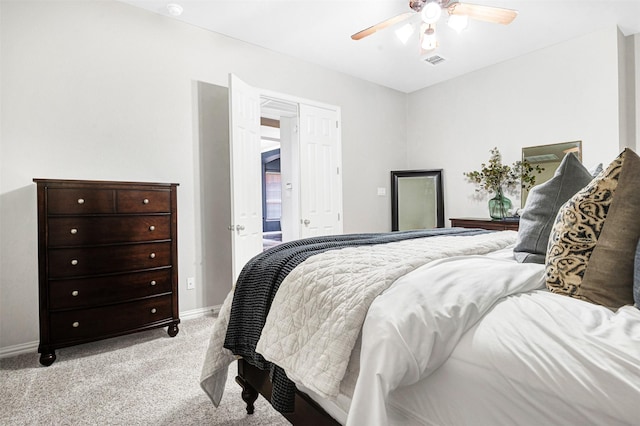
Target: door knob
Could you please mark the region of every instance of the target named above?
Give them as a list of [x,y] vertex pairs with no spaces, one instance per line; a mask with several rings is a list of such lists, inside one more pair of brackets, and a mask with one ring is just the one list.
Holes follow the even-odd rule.
[[245,227],[242,225],[236,225],[236,229],[237,231],[241,231],[245,230]]
[[307,226],[310,224],[310,220],[306,219],[303,221],[303,223],[306,227]]

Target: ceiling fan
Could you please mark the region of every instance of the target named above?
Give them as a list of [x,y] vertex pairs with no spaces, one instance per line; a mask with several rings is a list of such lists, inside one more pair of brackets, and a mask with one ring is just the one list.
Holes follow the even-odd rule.
[[[437,42],[435,30],[435,24],[440,18],[443,10],[449,14],[449,26],[459,31],[466,27],[468,18],[492,23],[509,24],[515,19],[518,13],[516,10],[480,5],[464,3],[450,0],[409,0],[409,7],[414,11],[403,13],[381,22],[356,33],[350,37],[354,40],[359,40],[383,29],[409,19],[419,13],[422,20],[420,35],[420,43],[422,51],[431,51],[437,47]],[[410,33],[404,37],[409,39]]]

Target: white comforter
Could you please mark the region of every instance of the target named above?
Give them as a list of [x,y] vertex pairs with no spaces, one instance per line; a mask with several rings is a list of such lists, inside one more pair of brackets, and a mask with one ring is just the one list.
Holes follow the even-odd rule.
[[[387,401],[390,423],[396,425],[475,425],[562,426],[573,425],[588,426],[639,425],[640,414],[640,311],[631,305],[612,311],[605,307],[550,292],[544,289],[514,295],[500,300],[486,315],[464,334],[447,361],[424,381],[395,390]],[[346,423],[346,409],[345,414],[337,417]]]
[[432,262],[398,280],[388,291],[378,297],[370,307],[362,331],[362,346],[360,360],[360,369],[346,425],[387,425],[386,402],[390,392],[400,387],[411,385],[433,373],[449,356],[464,333],[488,312],[497,301],[506,296],[543,287],[544,281],[541,265],[531,264],[519,264],[512,261],[481,256],[462,256]]

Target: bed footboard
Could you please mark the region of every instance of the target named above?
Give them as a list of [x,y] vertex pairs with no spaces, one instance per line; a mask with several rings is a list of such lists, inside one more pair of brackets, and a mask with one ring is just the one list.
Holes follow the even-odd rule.
[[[236,382],[243,388],[242,399],[246,404],[247,414],[253,414],[254,410],[254,403],[260,393],[267,401],[271,401],[272,386],[268,372],[259,369],[251,365],[241,358],[238,362],[238,376],[236,376]],[[294,425],[317,426],[338,426],[341,424],[335,420],[306,394],[296,390],[295,403],[295,411],[292,413],[283,413],[283,416]]]

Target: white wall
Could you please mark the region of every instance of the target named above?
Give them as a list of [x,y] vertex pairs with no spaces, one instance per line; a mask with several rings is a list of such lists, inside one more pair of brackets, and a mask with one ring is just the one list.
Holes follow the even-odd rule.
[[[182,312],[219,304],[231,284],[223,271],[216,275],[217,254],[203,251],[203,235],[214,235],[208,213],[227,202],[207,195],[215,183],[215,173],[203,169],[201,157],[225,152],[210,145],[220,143],[208,137],[198,113],[199,102],[211,94],[199,92],[199,81],[227,87],[227,75],[232,72],[256,87],[341,106],[342,114],[344,232],[390,230],[389,198],[376,196],[376,187],[389,187],[389,170],[404,167],[405,111],[407,95],[197,28],[168,18],[112,1],[4,1],[0,3],[1,74],[0,193],[0,349],[38,341],[38,301],[35,177],[49,178],[178,182],[178,209],[180,308]],[[196,290],[186,291],[186,278],[194,275],[199,281]]]
[[[583,140],[583,163],[588,167],[600,162],[607,164],[619,153],[618,33],[615,27],[562,43],[413,93],[408,96],[407,160],[409,168],[444,168],[445,210],[447,217],[488,217],[487,198],[477,200],[474,192],[475,186],[465,180],[463,173],[479,169],[482,162],[488,161],[490,148],[498,147],[506,163],[510,164],[521,158],[521,147],[577,140]],[[510,198],[519,206],[519,195]]]

